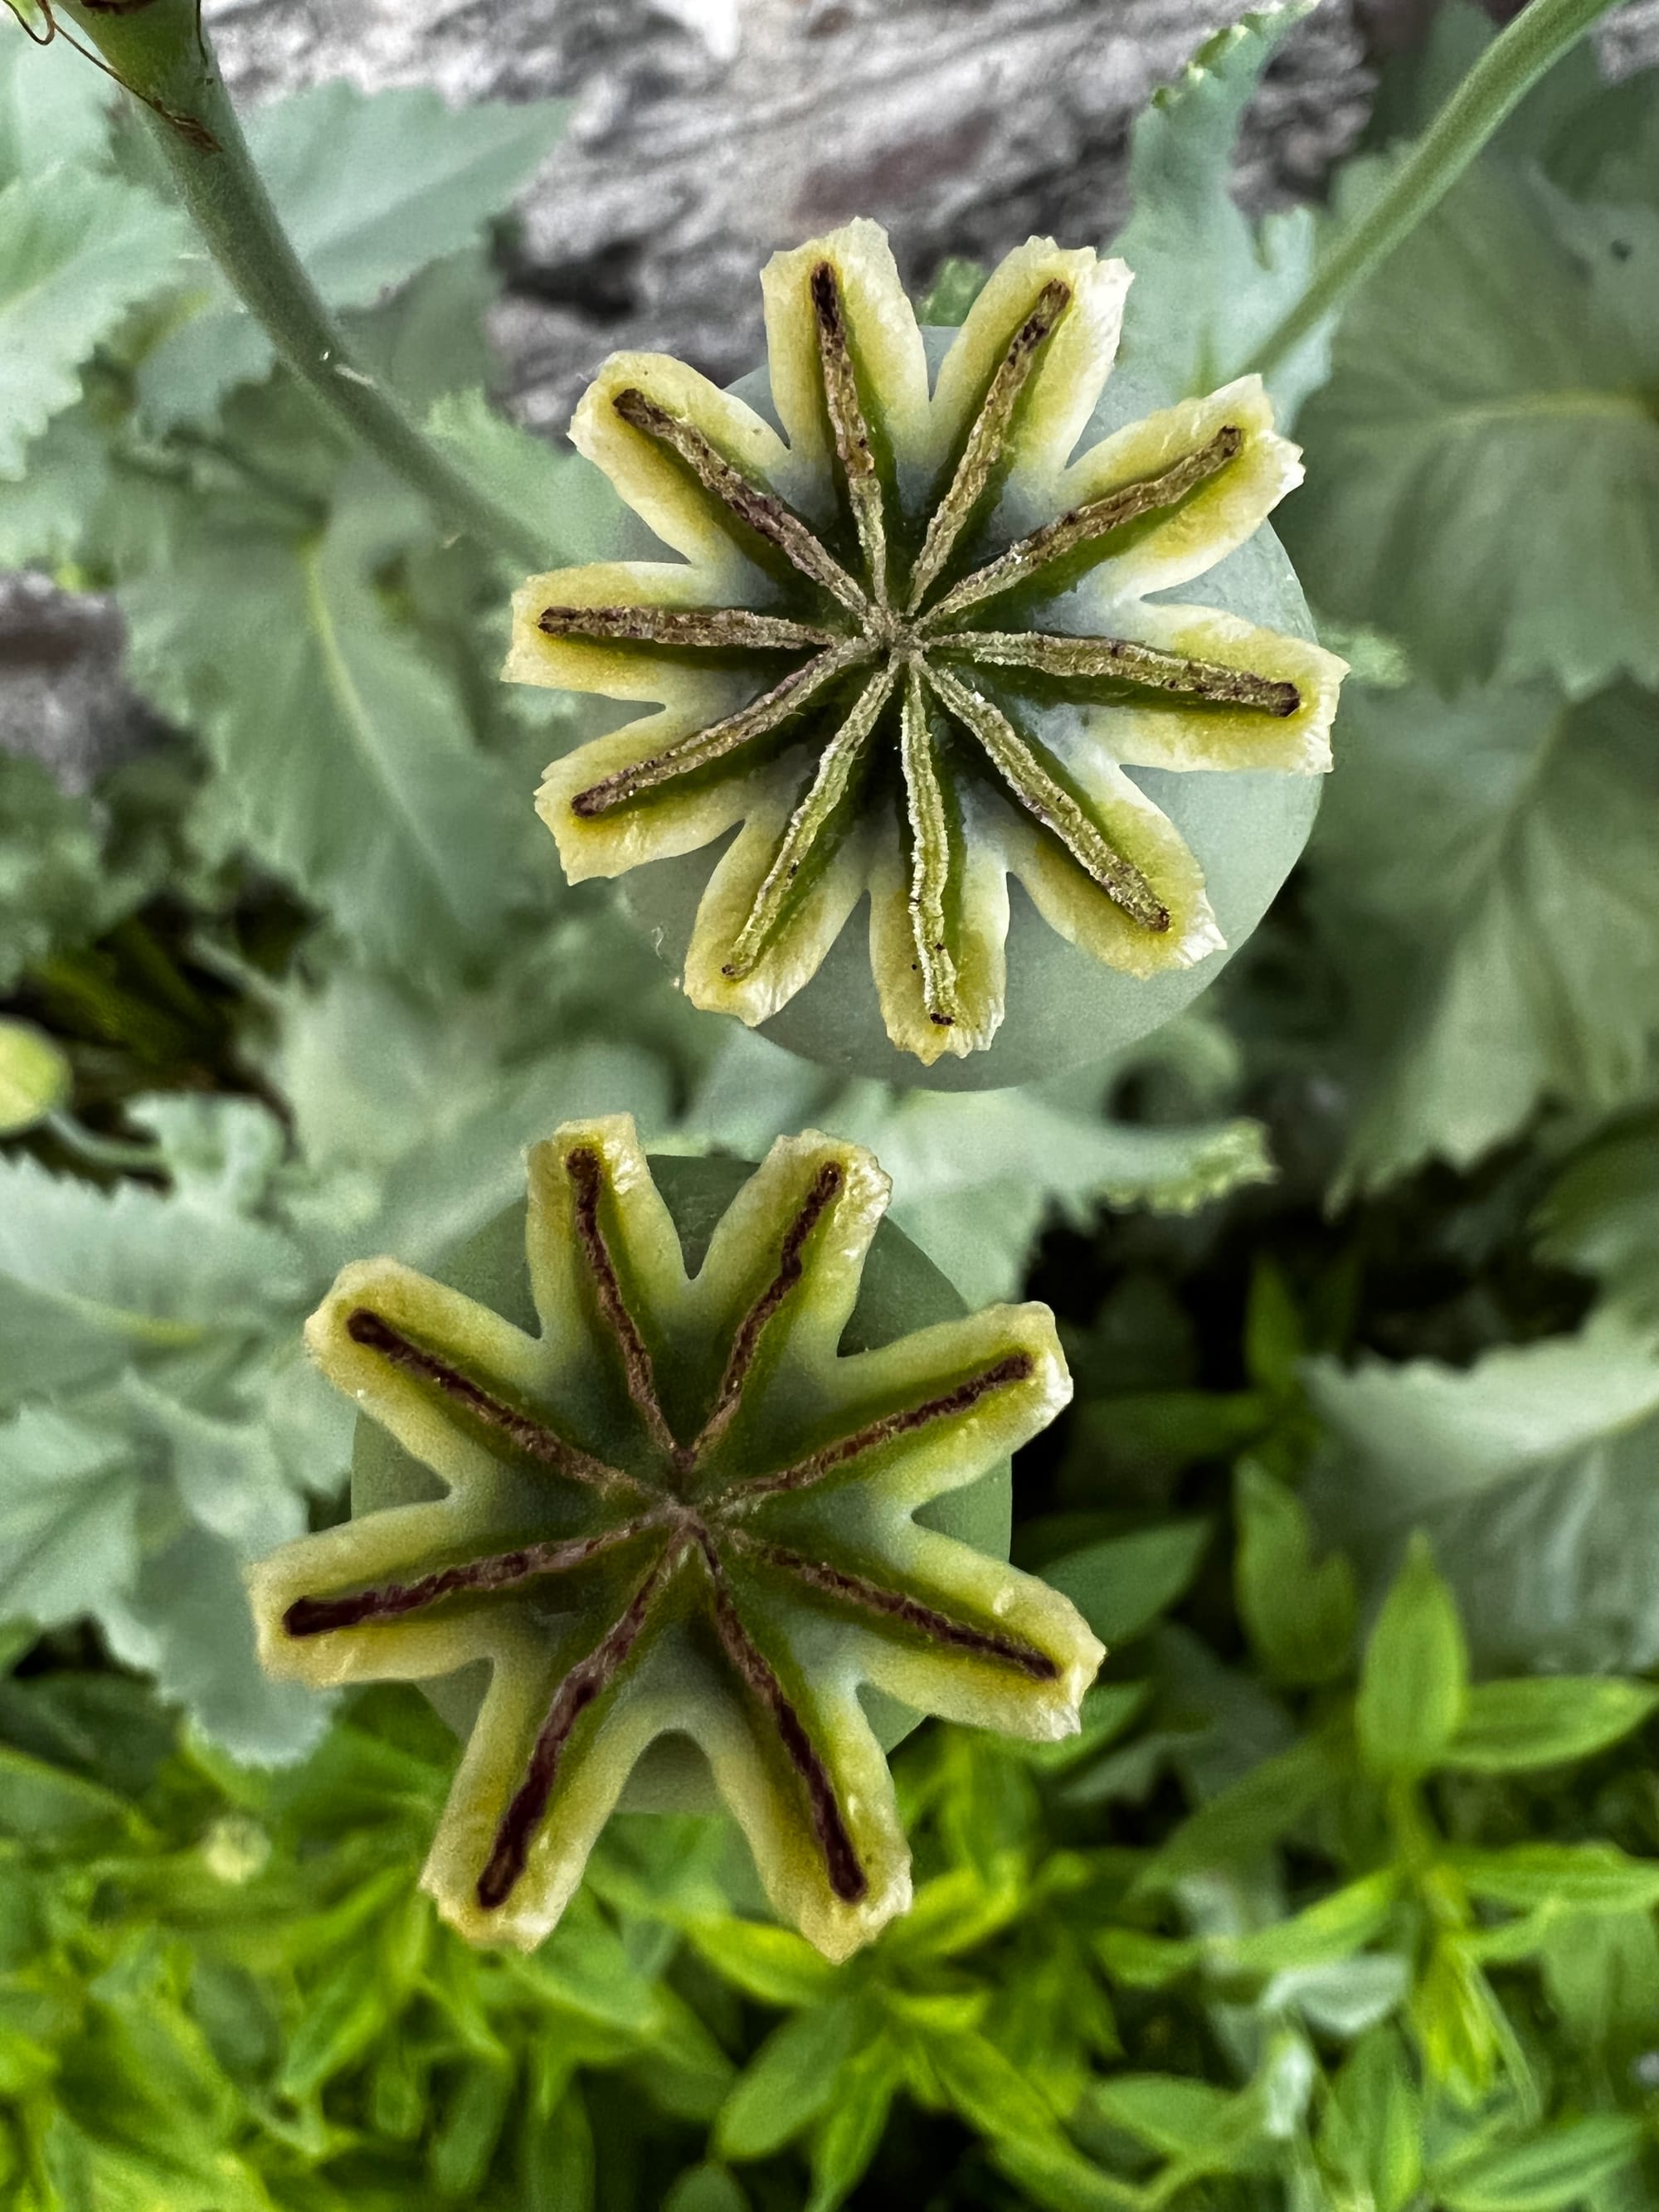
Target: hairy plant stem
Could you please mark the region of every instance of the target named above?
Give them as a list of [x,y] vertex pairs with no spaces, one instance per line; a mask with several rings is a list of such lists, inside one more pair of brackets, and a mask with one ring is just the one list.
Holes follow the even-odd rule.
[[546,543],[527,521],[503,507],[428,441],[390,392],[359,365],[289,241],[252,158],[199,20],[197,0],[131,0],[123,8],[62,0],[62,7],[120,82],[132,93],[188,212],[225,277],[272,341],[283,360],[348,431],[429,502],[447,524],[523,568],[542,566]]
[[1334,315],[1381,264],[1438,204],[1534,83],[1614,3],[1614,0],[1530,0],[1470,69],[1375,203],[1340,235],[1302,296],[1234,373],[1271,373],[1328,319]]

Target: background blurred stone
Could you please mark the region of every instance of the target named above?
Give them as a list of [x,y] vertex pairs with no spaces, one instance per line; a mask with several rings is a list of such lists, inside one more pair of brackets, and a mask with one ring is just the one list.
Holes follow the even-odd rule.
[[[533,425],[560,429],[599,360],[618,346],[668,348],[726,382],[760,357],[758,266],[775,246],[862,212],[889,226],[908,281],[922,285],[949,253],[992,259],[1035,230],[1073,241],[1104,240],[1121,220],[1127,125],[1154,86],[1174,73],[1207,32],[1245,12],[1228,0],[450,0],[417,7],[404,0],[209,0],[207,12],[234,90],[249,98],[343,73],[363,85],[433,82],[453,100],[563,94],[574,101],[569,135],[525,201],[510,293],[497,318],[506,395]],[[1351,0],[1329,0],[1288,40],[1256,104],[1239,161],[1240,199],[1258,210],[1313,191],[1364,123],[1370,82]]]
[[[761,357],[758,266],[774,247],[861,212],[889,225],[908,281],[920,287],[951,253],[990,260],[1035,230],[1074,242],[1109,240],[1124,214],[1124,167],[1129,119],[1210,31],[1246,12],[1241,0],[205,0],[204,9],[235,95],[250,102],[341,75],[365,87],[432,82],[452,101],[563,95],[573,102],[569,134],[524,200],[517,233],[505,246],[512,283],[495,319],[503,398],[534,428],[559,431],[599,362],[622,346],[669,349],[727,382]],[[119,684],[119,621],[106,601],[62,599],[42,577],[0,578],[0,741],[50,760],[73,783],[141,741],[145,718]],[[1286,40],[1254,106],[1241,148],[1235,190],[1252,212],[1319,192],[1328,168],[1363,130],[1370,92],[1365,52],[1420,29],[1434,0],[1328,0]],[[1659,0],[1638,0],[1603,30],[1603,57],[1620,70],[1659,58]]]
[[137,750],[157,725],[124,682],[122,674],[123,626],[112,599],[100,594],[64,594],[44,574],[0,573],[0,744],[47,763],[66,789],[84,791],[104,769]]

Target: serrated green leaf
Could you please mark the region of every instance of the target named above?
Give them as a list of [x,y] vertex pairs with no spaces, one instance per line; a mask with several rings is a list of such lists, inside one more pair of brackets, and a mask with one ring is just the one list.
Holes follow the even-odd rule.
[[1363,1761],[1378,1775],[1413,1777],[1426,1771],[1438,1762],[1462,1723],[1468,1694],[1468,1654],[1455,1601],[1435,1568],[1431,1547],[1422,1534],[1414,1534],[1366,1645],[1355,1713],[1358,1741]]
[[831,1123],[866,1132],[858,1139],[878,1146],[906,1194],[895,1205],[894,1218],[973,1301],[1014,1295],[1035,1240],[1052,1212],[1079,1222],[1097,1205],[1187,1215],[1245,1185],[1272,1181],[1273,1174],[1261,1124],[1249,1120],[1158,1127],[1115,1122],[1096,1115],[1051,1107],[1030,1093],[997,1092],[968,1097],[943,1096],[913,1099],[888,1116],[831,1113]]
[[1521,1679],[1477,1684],[1469,1691],[1461,1725],[1443,1754],[1442,1764],[1467,1771],[1499,1772],[1562,1763],[1594,1755],[1642,1724],[1659,1705],[1659,1690],[1644,1684],[1599,1676]]
[[[56,162],[91,162],[101,153],[107,134],[107,113],[115,89],[63,39],[42,45],[0,32],[0,185],[43,171]],[[30,2],[36,38],[46,28],[44,20]]]
[[1659,1660],[1659,1607],[1647,1565],[1659,1540],[1651,1472],[1659,1440],[1659,1364],[1647,1339],[1607,1316],[1576,1336],[1492,1351],[1466,1370],[1421,1359],[1395,1367],[1373,1361],[1346,1372],[1323,1360],[1309,1363],[1310,1397],[1337,1442],[1307,1495],[1322,1528],[1373,1568],[1394,1556],[1406,1531],[1420,1524],[1433,1533],[1437,1558],[1455,1589],[1474,1650],[1488,1668],[1638,1671]]
[[79,395],[79,365],[124,313],[167,279],[185,236],[181,219],[142,191],[65,164],[14,181],[0,191],[0,478],[21,476],[28,442]]
[[417,416],[435,413],[441,403],[459,399],[496,374],[496,359],[490,343],[486,319],[500,293],[500,277],[484,247],[477,246],[434,262],[377,307],[342,313],[342,322],[367,370],[381,377],[407,410]]
[[418,637],[388,620],[369,583],[378,522],[372,507],[347,504],[320,540],[295,543],[261,532],[199,530],[168,571],[135,578],[122,592],[137,681],[159,708],[199,727],[216,764],[213,827],[224,843],[241,843],[301,894],[331,910],[337,927],[392,967],[418,975],[447,973],[489,944],[526,888],[515,864],[527,835],[501,772],[475,748],[459,688],[424,656]]
[[1643,2136],[1638,2120],[1622,2114],[1600,2113],[1544,2130],[1526,2141],[1495,2148],[1434,2176],[1437,2192],[1451,2212],[1549,2212],[1580,2203],[1633,2160]]
[[1196,1572],[1212,1534],[1209,1522],[1187,1520],[1091,1545],[1044,1566],[1044,1578],[1072,1600],[1100,1638],[1111,1649],[1141,1633],[1185,1591]]
[[893,1218],[974,1303],[1017,1296],[1029,1249],[1051,1212],[1082,1225],[1099,1204],[1187,1214],[1243,1185],[1273,1179],[1261,1125],[1248,1119],[1145,1126],[1113,1120],[1100,1107],[1107,1079],[1095,1073],[1044,1089],[969,1094],[893,1093],[872,1083],[843,1084],[755,1035],[731,1037],[703,1079],[688,1123],[714,1144],[757,1155],[776,1133],[809,1121],[875,1150],[896,1182]]
[[6,565],[78,569],[86,585],[103,586],[118,574],[163,564],[178,534],[182,512],[191,495],[178,480],[128,459],[117,449],[112,428],[83,399],[60,410],[28,447],[23,476],[16,482],[0,477],[0,561]]
[[[1288,32],[1309,12],[1315,0],[1292,0],[1246,15],[1202,45],[1179,78],[1158,94],[1132,126],[1128,179],[1133,213],[1113,246],[1135,273],[1125,313],[1121,363],[1152,404],[1208,392],[1232,374],[1305,289],[1312,261],[1314,217],[1304,207],[1254,225],[1239,211],[1228,190],[1239,127],[1265,69]],[[1271,380],[1275,398],[1287,419],[1303,395],[1323,379],[1328,342],[1321,336],[1303,345]]]
[[1235,1477],[1235,1513],[1239,1539],[1235,1560],[1235,1584],[1240,1615],[1268,1673],[1288,1683],[1312,1685],[1334,1680],[1346,1669],[1357,1621],[1357,1585],[1352,1564],[1339,1552],[1315,1563],[1311,1521],[1297,1497],[1260,1463],[1247,1457],[1240,1462]]
[[127,1103],[127,1117],[155,1137],[161,1164],[177,1196],[188,1204],[252,1215],[266,1201],[286,1146],[285,1132],[268,1105],[249,1098],[175,1093],[142,1096]]
[[109,1595],[100,1607],[100,1622],[117,1658],[154,1676],[161,1694],[184,1705],[206,1733],[234,1757],[255,1765],[290,1763],[314,1746],[328,1723],[328,1703],[295,1685],[270,1682],[258,1665],[241,1572],[243,1559],[236,1547],[203,1527],[189,1527],[149,1550],[130,1590]]
[[295,1246],[275,1230],[231,1213],[191,1206],[128,1182],[109,1194],[73,1178],[55,1176],[25,1156],[0,1162],[0,1407],[109,1378],[130,1364],[199,1348],[211,1335],[260,1331],[302,1297],[307,1285]]
[[[248,117],[246,129],[252,155],[299,255],[328,304],[335,308],[368,307],[428,264],[470,245],[526,185],[562,131],[563,102],[480,103],[453,110],[427,87],[394,88],[367,96],[343,82],[331,82],[289,95]],[[264,378],[275,361],[271,342],[215,274],[196,295],[195,312],[178,320],[139,365],[139,389],[147,413],[161,424],[210,415],[232,386]]]
[[1644,827],[1659,801],[1659,760],[1652,700],[1626,688],[1573,708],[1540,686],[1524,691],[1485,691],[1449,707],[1421,690],[1356,694],[1344,707],[1345,757],[1309,854],[1320,927],[1360,1007],[1364,1079],[1343,1172],[1346,1182],[1379,1187],[1433,1156],[1465,1167],[1518,1128],[1547,1099],[1607,1109],[1646,1086],[1659,1034],[1659,890]]
[[88,1425],[54,1408],[27,1407],[0,1429],[0,1620],[25,1616],[46,1627],[74,1618],[129,1583],[138,1565],[137,1514],[140,1480],[117,1433]]
[[607,556],[624,512],[610,481],[589,461],[521,429],[492,406],[480,389],[449,393],[434,404],[425,423],[428,437],[465,466],[468,473],[507,511],[520,515],[545,544],[549,567]]
[[225,1540],[240,1558],[254,1557],[300,1531],[305,1514],[264,1422],[209,1413],[136,1372],[129,1372],[113,1389],[88,1402],[100,1418],[118,1427],[129,1463],[147,1462],[164,1472],[185,1511],[199,1527]]
[[1404,638],[1414,663],[1447,690],[1489,682],[1516,684],[1547,676],[1581,698],[1626,672],[1644,684],[1659,682],[1659,648],[1650,614],[1659,589],[1659,425],[1644,396],[1659,367],[1635,329],[1642,276],[1610,255],[1589,268],[1563,239],[1553,199],[1523,173],[1492,162],[1469,174],[1389,259],[1346,315],[1336,340],[1333,375],[1299,423],[1308,453],[1309,488],[1285,512],[1285,538],[1301,571],[1318,576],[1321,602],[1340,618],[1372,623]]
[[1659,1115],[1649,1114],[1599,1136],[1571,1160],[1550,1192],[1534,1219],[1543,1258],[1598,1278],[1613,1300],[1641,1322],[1659,1320]]

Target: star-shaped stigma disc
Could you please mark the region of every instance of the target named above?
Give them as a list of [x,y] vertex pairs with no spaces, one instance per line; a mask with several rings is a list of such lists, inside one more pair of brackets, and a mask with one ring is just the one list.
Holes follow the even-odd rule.
[[573,880],[691,851],[743,825],[713,870],[686,958],[684,985],[696,1004],[763,1021],[806,983],[867,890],[873,968],[889,1036],[927,1062],[988,1046],[1004,1012],[1010,874],[1060,934],[1135,976],[1191,963],[1222,945],[1194,854],[1124,769],[1323,770],[1341,663],[1314,646],[1214,611],[1147,599],[1208,570],[1251,534],[1301,471],[1254,377],[1137,422],[1069,458],[1094,409],[1115,350],[1127,270],[1036,240],[1006,259],[976,301],[930,387],[923,341],[881,231],[859,222],[774,260],[764,274],[773,402],[787,442],[741,401],[665,356],[623,354],[611,360],[577,410],[572,437],[683,563],[609,562],[534,577],[517,595],[509,678],[659,703],[661,711],[583,746],[550,769],[538,802]]
[[253,1571],[251,1585],[265,1666],[315,1684],[434,1677],[486,1661],[490,1681],[422,1877],[447,1919],[473,1939],[534,1945],[556,1922],[631,1769],[659,1736],[689,1736],[744,1829],[774,1905],[831,1957],[845,1956],[909,1901],[908,1858],[884,1755],[859,1694],[869,1684],[908,1708],[1041,1739],[1069,1733],[1103,1650],[1067,1600],[1040,1582],[915,1519],[927,1502],[971,1482],[1050,1420],[1071,1387],[1047,1309],[1006,1305],[848,1356],[840,1349],[889,1186],[868,1153],[815,1133],[778,1143],[726,1212],[695,1275],[627,1117],[566,1127],[531,1152],[526,1255],[539,1335],[387,1259],[348,1267],[307,1328],[322,1369],[447,1486],[441,1501],[394,1506],[289,1545]]

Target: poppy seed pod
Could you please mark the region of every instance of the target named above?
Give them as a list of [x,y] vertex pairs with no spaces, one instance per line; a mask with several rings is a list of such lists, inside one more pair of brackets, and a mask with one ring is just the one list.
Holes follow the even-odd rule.
[[384,1679],[434,1680],[486,1662],[489,1680],[422,1880],[448,1920],[472,1940],[534,1946],[554,1926],[634,1768],[671,1739],[690,1739],[747,1837],[772,1905],[830,1957],[847,1956],[909,1902],[908,1855],[867,1692],[880,1692],[898,1718],[924,1711],[1041,1740],[1070,1734],[1103,1650],[1066,1598],[953,1533],[949,1506],[1051,1419],[1071,1390],[1050,1314],[1041,1305],[1005,1306],[910,1330],[890,1311],[878,1343],[847,1348],[889,1184],[867,1152],[815,1133],[779,1142],[720,1212],[694,1263],[627,1117],[567,1126],[532,1152],[525,1257],[538,1334],[388,1259],[348,1267],[307,1327],[313,1356],[440,1487],[283,1547],[250,1576],[262,1658],[272,1673],[321,1685]]
[[[538,802],[571,879],[632,873],[629,903],[683,963],[684,988],[698,1006],[732,1013],[812,1057],[899,1076],[894,1047],[938,1079],[1002,1085],[1106,1053],[1168,1018],[1257,921],[1307,836],[1344,665],[1310,641],[1305,605],[1264,519],[1301,472],[1256,377],[1098,433],[1129,270],[1035,239],[1005,259],[931,362],[880,228],[860,222],[774,258],[765,272],[770,417],[664,356],[613,356],[578,407],[572,438],[679,562],[613,561],[534,577],[517,594],[507,677],[656,706],[550,768]],[[842,939],[868,896],[868,974]],[[1164,595],[1204,577],[1210,604],[1173,603]]]

